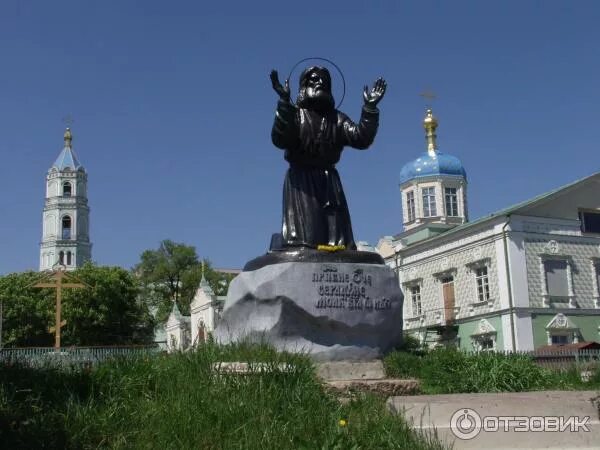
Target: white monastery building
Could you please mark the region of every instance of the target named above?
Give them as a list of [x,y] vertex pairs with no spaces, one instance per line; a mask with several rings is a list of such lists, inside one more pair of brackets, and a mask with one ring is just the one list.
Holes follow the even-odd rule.
[[62,264],[69,270],[73,270],[91,259],[91,251],[92,245],[89,238],[89,210],[87,198],[87,173],[79,161],[72,147],[72,133],[68,127],[64,134],[64,147],[46,175],[46,188],[45,205],[43,211],[43,230],[42,241],[40,245],[40,271],[52,269],[56,264]]
[[173,307],[164,328],[166,344],[166,350],[171,351],[185,350],[207,341],[214,330],[219,320],[224,305],[225,297],[216,295],[203,275],[198,288],[190,305],[190,316],[186,316],[182,315],[175,300],[173,303]]
[[424,121],[428,151],[403,167],[400,174],[403,216],[403,231],[397,235],[381,238],[376,249],[396,272],[404,294],[404,330],[429,345],[455,345],[466,350],[493,350],[526,351],[549,345],[600,341],[600,172],[550,192],[472,222],[468,222],[467,173],[458,158],[438,151],[435,133],[438,123],[429,109]]

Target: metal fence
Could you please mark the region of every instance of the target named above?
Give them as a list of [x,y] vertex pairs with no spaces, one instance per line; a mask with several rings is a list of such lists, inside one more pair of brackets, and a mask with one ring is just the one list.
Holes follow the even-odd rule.
[[[506,356],[515,355],[521,355],[532,359],[538,365],[545,368],[559,370],[563,370],[575,367],[584,370],[588,368],[595,368],[600,367],[600,349],[563,349],[557,348],[556,350],[552,349],[541,351],[519,351],[515,352],[511,351],[489,351],[491,353],[501,354]],[[469,353],[477,353],[475,352],[466,352]]]
[[[110,359],[121,358],[136,358],[142,356],[152,356],[165,352],[157,345],[150,345],[146,346],[81,347],[62,347],[58,351],[54,348],[48,347],[8,348],[0,349],[0,363],[18,362],[33,366],[39,366],[51,364],[68,365],[93,365]],[[558,349],[541,352],[531,351],[516,352],[504,351],[494,352],[505,355],[521,355],[529,357],[537,364],[548,369],[561,370],[576,368],[581,371],[592,370],[600,370],[600,349]]]
[[8,364],[17,362],[31,366],[56,365],[62,366],[69,365],[93,365],[110,359],[121,358],[134,358],[159,354],[162,350],[156,345],[149,346],[124,346],[102,347],[62,347],[58,349],[46,347],[6,348],[0,349],[0,363]]
[[559,350],[550,352],[548,351],[541,353],[531,352],[530,355],[537,364],[543,367],[554,369],[566,369],[575,366],[583,370],[589,368],[598,367],[600,364],[600,349],[582,349],[584,350],[562,351]]

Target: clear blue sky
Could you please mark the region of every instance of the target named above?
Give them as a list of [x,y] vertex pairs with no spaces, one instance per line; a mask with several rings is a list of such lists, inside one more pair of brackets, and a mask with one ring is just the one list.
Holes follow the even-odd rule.
[[475,218],[599,171],[598,130],[600,89],[600,1],[428,2],[365,1],[323,2],[230,2],[126,1],[101,2],[4,0],[0,4],[0,189],[0,273],[37,268],[46,172],[62,148],[63,116],[73,115],[74,148],[88,171],[93,258],[97,263],[133,267],[143,250],[156,247],[165,237],[192,245],[217,267],[241,267],[246,261],[265,252],[272,233],[280,228],[282,182],[287,164],[269,140],[276,98],[267,77],[272,67],[285,74],[298,59],[317,55],[332,59],[345,71],[348,93],[341,109],[355,119],[359,118],[362,86],[381,75],[388,80],[388,92],[381,104],[380,132],[369,152],[346,151],[339,166],[357,239],[376,243],[379,237],[402,231],[398,175],[402,165],[424,151],[422,90],[430,89],[438,93],[433,108],[440,121],[438,132],[440,150],[460,157],[468,173],[470,217]]

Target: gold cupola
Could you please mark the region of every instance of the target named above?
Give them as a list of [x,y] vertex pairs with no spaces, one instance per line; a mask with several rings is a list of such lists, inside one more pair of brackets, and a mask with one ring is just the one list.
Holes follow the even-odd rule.
[[65,131],[64,136],[65,147],[71,148],[72,146],[72,134],[70,128],[67,127]]
[[433,115],[432,111],[429,107],[426,112],[426,115],[423,121],[423,125],[426,132],[427,150],[430,156],[435,156],[437,150],[436,137],[435,131],[436,131],[438,124],[437,118]]

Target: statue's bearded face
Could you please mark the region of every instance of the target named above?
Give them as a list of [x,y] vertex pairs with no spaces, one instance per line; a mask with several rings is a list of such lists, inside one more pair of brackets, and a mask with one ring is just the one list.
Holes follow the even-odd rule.
[[331,90],[331,78],[329,72],[324,68],[317,67],[306,70],[301,78],[299,95],[297,100],[298,106],[319,110],[334,108],[334,102]]

